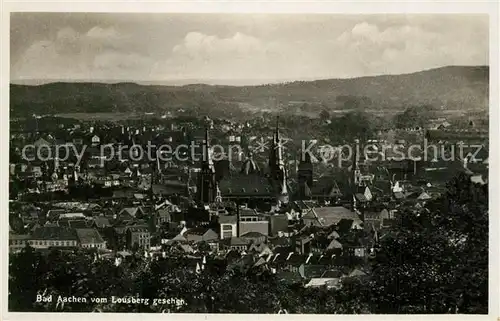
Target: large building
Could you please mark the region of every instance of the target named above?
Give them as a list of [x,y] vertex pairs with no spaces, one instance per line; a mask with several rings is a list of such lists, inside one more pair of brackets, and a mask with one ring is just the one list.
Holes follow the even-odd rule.
[[[202,160],[198,176],[197,189],[197,201],[202,204],[208,204],[214,202],[216,198],[220,201],[231,200],[250,205],[255,202],[262,201],[273,203],[288,203],[289,193],[289,188],[287,182],[287,173],[286,173],[278,124],[277,124],[271,145],[271,149],[269,157],[269,167],[267,172],[262,171],[254,160],[250,152],[248,157],[243,163],[240,171],[231,170],[230,168],[224,170],[223,166],[214,166],[211,156],[210,146],[208,144],[208,130],[206,130],[206,138],[203,147],[203,152],[206,157]],[[216,173],[216,169],[223,172]]]

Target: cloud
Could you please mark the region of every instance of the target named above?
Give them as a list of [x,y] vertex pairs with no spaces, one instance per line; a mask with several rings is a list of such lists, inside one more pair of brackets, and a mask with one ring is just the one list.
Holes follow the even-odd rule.
[[24,52],[13,66],[11,73],[13,79],[113,79],[117,77],[124,77],[128,78],[132,75],[143,71],[147,74],[154,63],[149,59],[132,51],[128,43],[129,39],[112,28],[104,28],[96,26],[83,33],[80,33],[69,27],[62,28],[56,32],[52,40],[35,41]]
[[265,67],[269,68],[266,61],[273,52],[277,52],[278,47],[273,47],[274,43],[266,43],[255,37],[238,32],[226,38],[213,35],[209,35],[199,32],[190,32],[185,35],[182,41],[173,47],[170,57],[157,63],[154,70],[161,78],[168,76],[176,78],[213,78],[215,74],[221,78],[242,77],[246,77],[257,72],[263,72]]
[[342,33],[337,39],[338,43],[346,50],[352,54],[353,59],[356,59],[366,72],[371,74],[384,73],[401,73],[414,71],[452,64],[463,65],[488,64],[487,58],[488,48],[481,45],[469,45],[475,43],[462,32],[449,29],[445,32],[438,32],[427,30],[421,26],[401,25],[381,29],[375,24],[363,22],[356,24],[353,28]]
[[208,35],[198,32],[189,32],[185,37],[181,43],[175,46],[172,51],[176,55],[185,55],[192,58],[211,59],[220,59],[224,60],[228,58],[231,59],[237,57],[246,57],[253,54],[261,54],[265,52],[265,44],[263,43],[257,38],[238,32],[231,37],[225,38],[220,38],[214,35]]
[[223,15],[222,22],[193,16],[165,19],[160,15],[153,19],[123,19],[118,23],[96,19],[83,27],[81,19],[66,19],[41,37],[30,39],[15,58],[11,67],[12,78],[49,78],[145,80],[190,79],[238,79],[287,80],[366,76],[378,74],[403,73],[447,65],[471,65],[488,64],[488,20],[480,17],[430,16],[337,16],[277,17],[270,15],[256,17]]
[[86,34],[87,37],[92,38],[103,38],[108,40],[111,38],[117,38],[121,36],[119,32],[114,28],[112,27],[108,28],[104,28],[97,26],[89,30]]

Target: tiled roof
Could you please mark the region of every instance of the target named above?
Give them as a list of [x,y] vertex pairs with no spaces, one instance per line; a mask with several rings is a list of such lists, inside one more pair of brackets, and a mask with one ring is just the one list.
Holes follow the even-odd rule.
[[319,278],[325,273],[326,269],[325,265],[319,265],[313,264],[315,265],[309,264],[304,264],[300,269],[300,273],[303,277],[307,279],[310,278]]
[[245,246],[249,244],[249,242],[247,239],[235,237],[232,237],[226,241],[228,246]]
[[237,174],[232,176],[225,178],[219,182],[219,188],[222,195],[232,196],[243,195],[262,195],[271,196],[273,193],[273,188],[267,177],[252,174],[246,175],[241,174]]
[[312,183],[312,187],[310,187],[310,192],[313,196],[316,195],[320,195],[325,196],[334,197],[342,195],[342,193],[334,177],[330,176],[322,176]]
[[128,208],[124,208],[120,213],[120,214],[124,212],[128,214],[133,217],[134,217],[141,211],[139,207],[130,207]]
[[139,232],[143,233],[144,232],[148,232],[148,230],[147,226],[135,225],[133,226],[131,226],[127,227],[127,231],[128,230],[131,232]]
[[95,223],[98,228],[102,228],[111,226],[111,225],[108,218],[104,217],[95,217],[94,220]]
[[241,234],[241,238],[257,238],[263,237],[267,236],[263,234],[258,232],[252,231],[250,232],[248,232],[242,235]]
[[336,224],[342,219],[351,219],[357,221],[359,221],[357,214],[346,208],[339,206],[334,207],[321,207],[313,208],[302,217],[308,222],[313,222],[314,225],[324,226],[328,226]]
[[211,229],[204,227],[195,227],[197,228],[192,228],[188,230],[184,233],[184,237],[185,236],[192,234],[190,235],[203,235],[209,231]]
[[236,224],[237,220],[237,219],[236,215],[222,215],[218,217],[219,224]]
[[187,185],[183,183],[179,183],[181,184],[173,185],[166,185],[153,184],[152,189],[154,194],[157,195],[167,195],[180,194],[184,194],[187,189]]
[[25,234],[19,234],[9,233],[9,239],[14,240],[26,240],[30,238],[30,236]]
[[76,229],[76,233],[81,244],[89,244],[104,243],[104,241],[99,233],[96,229],[92,229],[85,228],[81,229]]
[[157,211],[159,217],[166,218],[170,218],[171,216],[170,211],[166,209],[161,209]]
[[321,277],[322,278],[339,278],[343,276],[342,272],[341,272],[337,270],[327,270],[329,271],[325,271]]
[[84,228],[88,228],[88,224],[86,220],[69,220],[68,222],[68,226],[71,228],[76,228],[80,229]]
[[31,236],[31,239],[38,240],[77,240],[76,232],[72,229],[56,226],[44,226],[38,228],[34,230]]

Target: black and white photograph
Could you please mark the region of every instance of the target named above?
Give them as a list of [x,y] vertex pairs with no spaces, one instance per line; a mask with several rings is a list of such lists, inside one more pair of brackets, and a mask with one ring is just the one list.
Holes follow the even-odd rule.
[[490,105],[490,15],[470,13],[392,13],[362,14],[348,13],[42,12],[9,12],[8,129],[8,237],[7,298],[8,312],[223,314],[460,314],[483,315],[491,314],[490,225],[489,205]]

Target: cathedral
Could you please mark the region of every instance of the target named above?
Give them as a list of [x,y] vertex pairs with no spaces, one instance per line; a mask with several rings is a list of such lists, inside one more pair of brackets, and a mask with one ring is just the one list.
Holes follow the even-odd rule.
[[201,162],[197,183],[197,201],[201,204],[208,204],[218,201],[234,201],[247,204],[250,206],[256,203],[263,202],[275,204],[286,204],[289,200],[289,187],[287,183],[287,175],[283,153],[283,145],[279,131],[279,123],[277,123],[271,144],[268,167],[268,171],[262,171],[254,160],[251,151],[246,158],[239,171],[228,171],[224,174],[216,173],[217,166],[215,166],[211,156],[207,128],[203,148],[203,152],[204,156]]

